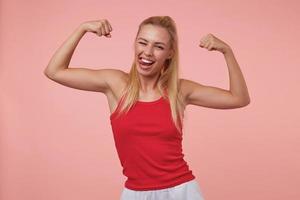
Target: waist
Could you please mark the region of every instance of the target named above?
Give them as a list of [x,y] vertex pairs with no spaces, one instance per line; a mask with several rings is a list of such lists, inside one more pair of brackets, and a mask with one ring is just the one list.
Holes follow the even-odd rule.
[[170,173],[164,173],[166,174],[161,173],[158,175],[150,177],[145,176],[144,174],[140,174],[141,176],[139,177],[135,176],[128,176],[128,178],[125,183],[125,187],[128,189],[140,191],[151,190],[157,190],[164,189],[177,186],[178,185],[194,179],[195,179],[195,177],[192,172],[192,171],[188,169],[188,165],[180,170]]

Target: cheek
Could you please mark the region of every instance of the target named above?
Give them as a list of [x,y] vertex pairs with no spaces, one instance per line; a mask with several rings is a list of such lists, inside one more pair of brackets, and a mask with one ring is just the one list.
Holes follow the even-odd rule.
[[139,52],[141,52],[139,48],[135,48],[135,54],[137,55],[141,53]]
[[167,58],[167,55],[164,53],[159,53],[157,56],[157,57],[160,62],[164,62]]
[[134,49],[136,53],[140,53],[142,51],[142,47],[138,45],[136,45]]

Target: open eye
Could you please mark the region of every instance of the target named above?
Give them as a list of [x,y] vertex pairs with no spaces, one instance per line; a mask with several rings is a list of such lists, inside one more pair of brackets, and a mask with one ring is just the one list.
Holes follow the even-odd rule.
[[156,46],[159,48],[163,50],[164,48],[161,46]]

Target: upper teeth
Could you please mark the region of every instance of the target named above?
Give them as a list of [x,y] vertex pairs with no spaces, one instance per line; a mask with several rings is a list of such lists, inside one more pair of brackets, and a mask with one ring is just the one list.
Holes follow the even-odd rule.
[[141,60],[146,63],[152,63],[154,61],[144,59],[143,57]]

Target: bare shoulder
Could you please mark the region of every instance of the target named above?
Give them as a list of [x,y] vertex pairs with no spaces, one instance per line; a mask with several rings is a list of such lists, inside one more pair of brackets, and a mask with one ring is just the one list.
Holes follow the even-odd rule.
[[106,95],[110,110],[110,113],[113,113],[116,108],[119,101],[121,97],[122,93],[126,86],[128,82],[129,75],[128,73],[118,69],[110,69],[110,75],[107,80],[108,80],[107,83],[109,87],[109,88],[105,94]]
[[179,81],[179,91],[181,94],[183,98],[185,106],[187,105],[187,99],[190,89],[191,85],[189,84],[189,80],[182,78],[180,78]]
[[183,97],[185,105],[187,105],[191,104],[190,97],[195,89],[198,87],[198,88],[202,87],[206,87],[205,86],[201,84],[194,81],[182,78],[180,80],[180,91]]
[[181,78],[179,79],[180,81],[180,87],[182,90],[182,92],[186,93],[190,92],[189,91],[193,86],[194,83],[195,85],[195,82],[191,80],[189,80],[185,78]]
[[118,96],[118,92],[119,94],[125,86],[128,80],[128,73],[124,71],[117,69],[106,69],[108,70],[107,73],[108,76],[106,80],[109,87],[108,93],[113,93],[113,95]]
[[117,81],[119,83],[121,81],[126,81],[128,77],[128,73],[126,73],[126,72],[119,69],[114,69],[110,68],[112,69],[106,69],[107,71],[107,81],[109,85],[110,86],[116,84]]

